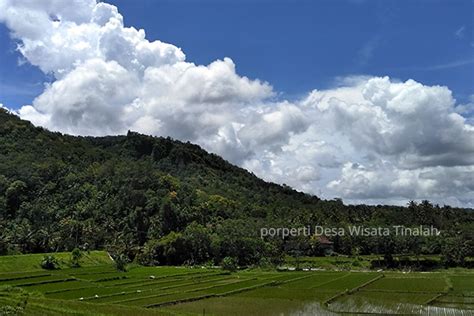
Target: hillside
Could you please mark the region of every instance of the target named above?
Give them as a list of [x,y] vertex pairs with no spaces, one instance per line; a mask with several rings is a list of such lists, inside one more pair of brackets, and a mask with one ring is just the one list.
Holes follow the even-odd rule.
[[421,240],[409,244],[407,240],[340,237],[332,238],[336,252],[349,254],[356,252],[361,254],[382,253],[389,259],[391,253],[416,253],[437,254],[458,244],[460,253],[445,258],[448,264],[463,264],[465,256],[472,255],[472,232],[474,228],[474,213],[469,210],[435,206],[426,201],[420,204],[412,203],[407,207],[377,206],[344,206],[340,200],[325,201],[313,196],[296,191],[288,187],[266,182],[195,145],[167,138],[153,137],[130,132],[126,136],[90,137],[75,137],[47,131],[0,109],[0,254],[65,251],[78,247],[90,249],[107,249],[115,254],[125,254],[130,259],[146,264],[167,264],[200,263],[210,260],[218,263],[225,257],[233,258],[240,265],[277,262],[286,254],[316,255],[321,253],[318,243],[306,238],[292,240],[260,239],[260,227],[297,227],[311,225],[338,225],[361,224],[369,226],[386,225],[433,225],[443,230],[444,238]]

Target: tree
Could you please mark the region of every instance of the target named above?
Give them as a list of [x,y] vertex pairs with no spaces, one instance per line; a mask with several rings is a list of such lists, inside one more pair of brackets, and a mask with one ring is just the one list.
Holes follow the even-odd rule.
[[127,265],[129,261],[128,257],[124,254],[119,254],[115,256],[114,261],[115,268],[119,271],[126,272],[127,270]]
[[8,252],[8,246],[9,244],[6,236],[4,235],[0,235],[0,255],[6,255]]
[[442,250],[441,255],[442,261],[445,267],[458,266],[462,266],[465,262],[465,258],[467,254],[467,250],[464,243],[466,243],[458,236],[454,237],[449,237],[445,238],[442,246]]
[[324,250],[321,246],[320,240],[319,240],[318,236],[314,235],[313,235],[309,237],[310,253],[313,256],[320,256],[324,255]]
[[183,238],[186,249],[187,256],[191,263],[201,263],[205,262],[210,259],[211,253],[211,237],[209,231],[203,226],[195,222],[187,226],[183,233]]
[[8,180],[5,176],[0,174],[0,196],[4,195],[5,193],[5,192],[9,186],[8,184]]
[[11,184],[6,191],[5,195],[6,197],[6,203],[9,217],[10,216],[14,216],[16,212],[19,208],[21,203],[24,199],[24,195],[26,192],[27,187],[26,183],[20,180],[17,180],[12,183]]
[[[398,206],[346,205],[340,200],[328,201],[259,179],[254,175],[195,145],[174,140],[131,133],[127,136],[93,137],[76,137],[49,132],[0,109],[0,247],[0,252],[51,253],[57,251],[70,251],[79,245],[87,245],[91,250],[108,248],[113,253],[124,254],[127,260],[139,259],[152,265],[167,264],[200,263],[210,260],[219,265],[225,257],[234,258],[240,267],[278,261],[296,249],[304,255],[316,255],[322,250],[318,243],[306,240],[292,241],[288,238],[260,238],[259,233],[261,227],[299,227],[303,224],[342,227],[349,223],[369,227],[400,225],[415,227],[421,224],[431,224],[443,231],[443,238],[430,237],[420,251],[416,239],[409,240],[412,246],[406,247],[396,240],[394,244],[386,238],[358,237],[333,237],[334,247],[339,253],[350,254],[357,248],[363,255],[383,253],[389,263],[400,252],[442,254],[447,265],[463,264],[463,257],[472,256],[474,245],[472,234],[474,218],[474,211],[465,208],[437,207],[426,201],[419,204],[413,202],[406,207]],[[456,245],[442,245],[445,236],[457,237]],[[450,248],[459,253],[452,254]]]
[[384,262],[387,267],[392,267],[394,264],[394,260],[393,256],[395,252],[395,245],[396,247],[395,237],[391,234],[387,236],[378,236],[375,241],[376,245],[376,249],[378,254],[383,254]]
[[141,248],[139,254],[138,254],[136,259],[139,264],[147,266],[154,266],[159,265],[160,261],[159,260],[157,251],[158,249],[158,240],[154,239],[149,239]]
[[72,250],[71,255],[71,266],[74,267],[80,267],[80,259],[81,259],[83,255],[79,248],[76,248]]
[[223,269],[228,271],[233,272],[237,270],[237,261],[235,258],[231,257],[225,257],[222,261],[221,265]]
[[165,198],[161,206],[162,229],[162,232],[166,234],[172,232],[172,231],[176,231],[179,225],[179,215],[174,204],[169,198]]
[[186,249],[184,245],[184,241],[181,233],[172,232],[167,235],[163,237],[158,241],[157,246],[156,252],[158,256],[158,260],[164,264],[173,265],[179,265],[183,263],[186,259]]

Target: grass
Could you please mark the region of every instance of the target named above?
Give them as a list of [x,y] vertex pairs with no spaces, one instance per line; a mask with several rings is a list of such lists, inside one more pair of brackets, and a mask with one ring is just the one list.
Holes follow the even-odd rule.
[[54,254],[62,261],[60,270],[47,271],[39,268],[42,254],[0,257],[0,314],[45,315],[202,315],[203,311],[208,315],[286,315],[290,314],[325,315],[344,312],[426,314],[428,310],[431,315],[456,315],[462,309],[465,315],[474,312],[474,274],[469,271],[448,271],[436,273],[365,272],[335,271],[293,271],[283,272],[256,270],[248,270],[229,273],[214,269],[176,267],[146,267],[131,265],[127,272],[119,272],[114,269],[107,254],[103,252],[91,252],[79,268],[71,268],[68,264],[69,253]]
[[336,256],[332,257],[302,257],[296,258],[287,256],[285,259],[285,265],[294,267],[298,266],[301,268],[319,268],[324,269],[357,270],[369,269],[371,265],[371,261],[373,258],[368,256],[355,258],[353,257],[340,257]]
[[89,282],[87,282],[75,280],[76,281],[65,282],[60,284],[54,283],[42,284],[28,287],[27,290],[30,291],[35,291],[47,294],[51,292],[66,291],[77,289],[79,288],[94,287],[94,285]]
[[380,292],[358,292],[354,294],[344,296],[329,305],[329,310],[336,312],[343,312],[350,311],[356,313],[376,313],[411,314],[420,314],[420,310],[423,303],[431,299],[435,295],[433,294],[394,293]]
[[449,277],[452,283],[454,293],[462,294],[468,296],[474,296],[474,275],[455,275]]
[[363,289],[364,291],[387,292],[401,292],[406,293],[419,292],[428,293],[432,292],[437,293],[443,292],[447,290],[447,285],[444,278],[431,278],[427,276],[424,278],[413,278],[409,277],[401,278],[388,277],[382,278],[371,284],[370,284]]
[[294,290],[308,290],[322,285],[332,281],[338,278],[348,275],[348,273],[333,272],[333,273],[322,272],[314,273],[308,277],[294,282],[288,283],[282,286],[282,288]]
[[25,309],[21,310],[21,315],[31,315],[35,316],[40,315],[80,315],[89,316],[106,315],[114,315],[133,316],[137,315],[146,316],[163,316],[176,315],[169,312],[152,309],[137,308],[131,306],[109,305],[92,304],[85,302],[80,302],[60,300],[55,300],[40,298],[30,298]]
[[[284,266],[306,268],[315,268],[333,270],[348,270],[352,271],[357,270],[366,271],[372,268],[379,267],[382,262],[383,264],[383,256],[379,255],[360,255],[358,256],[338,256],[316,257],[307,257],[303,256],[297,258],[289,256],[286,256],[284,262]],[[444,269],[440,255],[421,255],[417,256],[409,255],[394,255],[393,257],[395,266],[398,270],[402,269],[411,270],[416,269],[420,270],[443,271]],[[472,267],[474,261],[474,257],[467,257],[466,260],[467,265]],[[452,270],[469,271],[469,269],[461,268],[455,268]]]
[[347,291],[351,290],[377,277],[378,273],[367,273],[357,272],[343,275],[339,278],[337,278],[329,282],[317,286],[313,289],[320,291],[324,290],[327,291],[339,291],[337,292]]
[[307,313],[298,314],[305,305],[299,301],[280,298],[267,298],[240,296],[229,296],[225,297],[213,298],[175,305],[164,308],[163,310],[182,313],[185,315],[226,315],[230,316],[253,315],[265,316],[282,315],[290,315],[294,313],[296,315],[324,315],[325,310],[318,308],[318,312]]
[[[27,255],[15,255],[3,256],[1,257],[0,274],[7,273],[14,273],[20,271],[24,272],[37,271],[44,271],[39,264],[45,254],[29,254]],[[81,266],[85,267],[101,265],[110,265],[112,262],[107,253],[102,251],[92,251],[89,253],[84,253],[84,256],[81,260]],[[52,253],[49,255],[53,255],[58,259],[61,268],[65,268],[69,267],[70,257],[70,253]]]

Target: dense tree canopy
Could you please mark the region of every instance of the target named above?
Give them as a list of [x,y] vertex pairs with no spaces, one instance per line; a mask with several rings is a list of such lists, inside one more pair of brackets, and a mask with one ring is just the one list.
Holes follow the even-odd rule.
[[[145,264],[173,264],[213,262],[220,263],[226,257],[240,265],[258,264],[263,261],[278,262],[285,253],[291,254],[294,249],[309,255],[322,254],[317,244],[310,237],[299,240],[260,239],[260,227],[295,227],[311,225],[344,226],[358,224],[368,226],[389,225],[433,225],[443,230],[443,238],[396,238],[384,239],[345,236],[332,238],[336,252],[347,254],[362,254],[379,253],[387,255],[388,260],[393,253],[445,253],[446,264],[462,264],[465,257],[473,254],[474,213],[470,210],[434,205],[426,201],[420,204],[411,203],[406,207],[391,206],[345,205],[338,199],[327,201],[294,190],[288,187],[265,182],[245,170],[232,165],[216,155],[207,153],[198,146],[166,138],[152,137],[130,132],[125,136],[97,137],[75,137],[47,131],[0,109],[0,253],[68,251],[75,249],[105,249]],[[448,253],[453,247],[457,249],[455,253]]]

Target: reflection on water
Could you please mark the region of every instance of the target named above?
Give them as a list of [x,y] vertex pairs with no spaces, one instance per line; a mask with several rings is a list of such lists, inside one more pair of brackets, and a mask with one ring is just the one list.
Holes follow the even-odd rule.
[[337,301],[331,304],[326,308],[317,302],[304,305],[300,310],[292,311],[288,316],[312,316],[316,315],[321,316],[346,315],[384,315],[388,314],[393,315],[419,315],[442,316],[474,316],[474,310],[461,309],[449,307],[427,306],[412,304],[402,303],[386,305],[380,304],[373,304],[366,302],[363,305],[359,300],[354,300],[349,298],[342,301]]
[[340,314],[336,313],[330,311],[326,309],[319,303],[315,302],[316,303],[305,304],[302,308],[302,309],[297,311],[293,311],[288,315],[291,316],[312,316],[316,315],[327,316],[339,315]]

